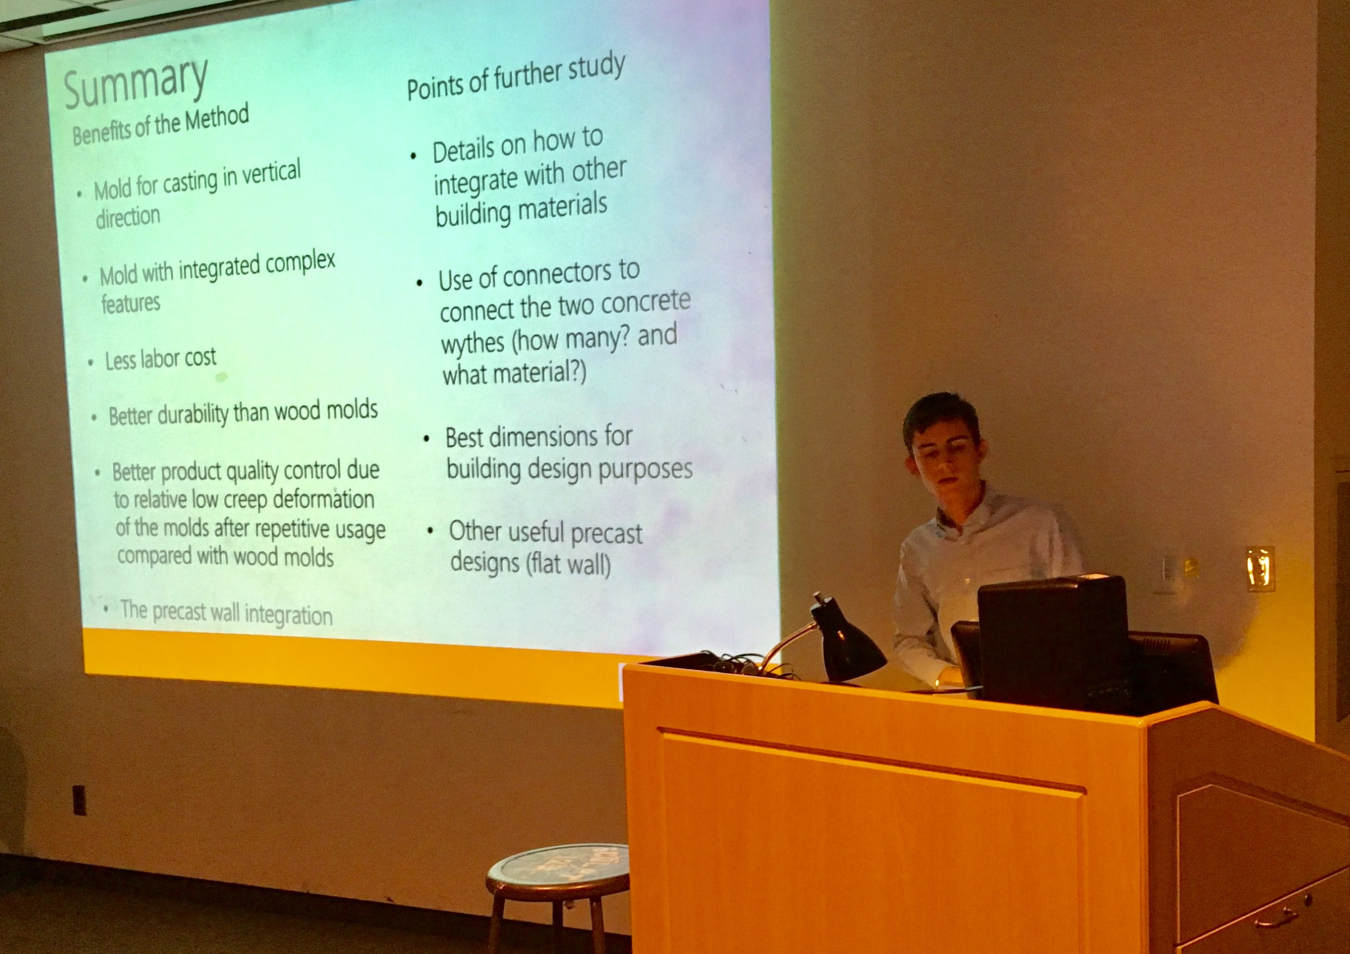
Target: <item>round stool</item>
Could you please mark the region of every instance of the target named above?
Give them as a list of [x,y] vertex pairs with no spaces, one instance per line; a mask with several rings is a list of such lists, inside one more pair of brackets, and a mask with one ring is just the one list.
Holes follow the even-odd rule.
[[489,954],[498,954],[505,901],[551,902],[553,906],[553,945],[555,954],[560,954],[563,934],[563,903],[569,901],[589,898],[594,954],[605,954],[602,896],[629,890],[628,846],[621,844],[574,844],[536,849],[513,855],[495,864],[487,874],[486,885],[494,897],[489,939]]

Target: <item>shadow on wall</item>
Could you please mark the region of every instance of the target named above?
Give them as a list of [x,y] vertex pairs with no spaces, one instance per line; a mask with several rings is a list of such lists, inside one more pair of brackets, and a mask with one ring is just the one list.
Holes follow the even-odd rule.
[[0,851],[15,855],[24,854],[27,782],[26,763],[17,739],[7,730],[0,728]]
[[[1255,599],[1245,592],[1233,593],[1241,584],[1228,579],[1213,580],[1217,573],[1211,568],[1210,578],[1199,585],[1184,583],[1179,593],[1165,595],[1145,590],[1140,599],[1132,602],[1131,628],[1199,633],[1208,639],[1215,668],[1219,670],[1242,652],[1248,633],[1255,622],[1259,608]],[[1217,567],[1225,557],[1238,550],[1240,545],[1236,540],[1221,539],[1219,544],[1211,543],[1208,549],[1210,567]],[[1158,575],[1156,565],[1161,563],[1161,556],[1153,556],[1154,576]],[[1198,547],[1189,547],[1190,552],[1206,552]],[[1147,581],[1149,575],[1141,571],[1140,576]]]

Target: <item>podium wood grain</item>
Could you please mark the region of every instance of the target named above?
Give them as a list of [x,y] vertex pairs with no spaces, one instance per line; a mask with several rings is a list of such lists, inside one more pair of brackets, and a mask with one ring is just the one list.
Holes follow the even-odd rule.
[[[1180,948],[1214,954],[1258,947],[1268,954],[1303,950],[1309,938],[1350,938],[1350,913],[1339,873],[1350,871],[1350,759],[1205,702],[1142,719],[637,666],[624,669],[632,928],[636,954],[903,952],[1031,954],[1172,954]],[[1269,927],[1271,914],[1312,884],[1329,885],[1285,927]]]
[[1145,935],[1143,740],[1133,720],[864,690],[629,667],[624,671],[634,945],[639,954],[728,951],[747,952],[933,951],[1055,954],[1082,950],[1139,952]]

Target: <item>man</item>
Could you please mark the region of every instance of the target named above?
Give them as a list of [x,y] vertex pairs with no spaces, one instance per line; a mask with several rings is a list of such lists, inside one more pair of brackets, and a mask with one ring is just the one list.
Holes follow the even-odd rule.
[[980,476],[990,446],[981,436],[976,409],[956,393],[940,392],[924,396],[911,407],[902,426],[907,453],[905,467],[937,501],[936,517],[912,531],[902,545],[894,605],[896,624],[895,649],[904,668],[933,688],[963,686],[951,629],[953,622],[978,619],[977,590],[987,584],[1082,574],[1082,558],[1071,525],[1059,509],[1039,501],[996,493]]

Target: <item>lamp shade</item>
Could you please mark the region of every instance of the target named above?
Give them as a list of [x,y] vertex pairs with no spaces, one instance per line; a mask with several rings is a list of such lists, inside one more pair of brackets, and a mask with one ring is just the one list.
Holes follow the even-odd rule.
[[887,657],[869,636],[846,619],[834,598],[822,598],[820,593],[816,593],[811,613],[822,635],[822,648],[825,668],[829,682],[837,683],[857,678],[882,668],[887,662]]

